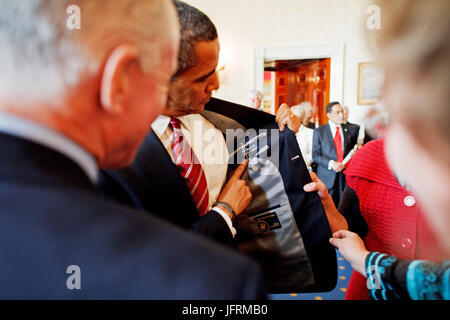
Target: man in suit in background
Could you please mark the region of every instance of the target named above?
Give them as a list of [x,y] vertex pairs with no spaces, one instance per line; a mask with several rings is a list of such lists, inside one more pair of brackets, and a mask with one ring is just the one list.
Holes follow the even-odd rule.
[[84,18],[81,30],[66,29],[66,9],[70,1],[52,0],[14,1],[0,0],[0,36],[2,40],[0,84],[0,174],[0,259],[0,297],[4,299],[89,299],[254,299],[264,297],[259,268],[245,258],[165,223],[156,218],[104,199],[95,189],[98,178],[98,168],[113,168],[130,165],[138,148],[148,131],[148,123],[155,119],[165,106],[169,80],[175,68],[179,34],[175,11],[170,1],[154,0],[77,1]]
[[348,120],[349,114],[349,108],[346,106],[344,106],[342,107],[343,111],[343,124],[350,126],[355,126],[358,130],[359,132],[360,127],[359,125],[352,123],[351,124]]
[[347,155],[354,147],[357,142],[359,127],[343,124],[344,119],[343,110],[339,102],[330,102],[325,109],[330,122],[314,130],[313,139],[313,147],[312,152],[313,156],[313,160],[317,165],[317,175],[325,184],[337,207],[343,191],[345,187],[345,178],[342,172],[345,168],[343,161]]
[[[167,108],[152,124],[153,129],[147,136],[138,153],[135,161],[130,167],[119,171],[106,171],[102,173],[100,187],[105,194],[124,203],[153,212],[170,221],[185,228],[189,228],[216,241],[233,246],[236,231],[233,225],[234,216],[242,213],[251,201],[252,195],[241,176],[246,168],[245,162],[239,167],[230,179],[226,181],[228,166],[228,152],[223,133],[201,114],[213,91],[218,89],[220,85],[216,69],[219,57],[220,46],[216,29],[212,21],[201,11],[181,1],[174,1],[180,23],[181,40],[178,61],[178,68],[170,84]],[[281,125],[294,128],[296,117],[290,117],[289,107],[285,106],[279,114],[278,121]],[[183,143],[183,154],[179,153],[181,143]],[[170,205],[173,209],[167,210]]]

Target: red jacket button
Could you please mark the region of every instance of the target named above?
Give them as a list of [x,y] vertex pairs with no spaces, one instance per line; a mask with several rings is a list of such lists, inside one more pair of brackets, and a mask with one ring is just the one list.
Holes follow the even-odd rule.
[[412,247],[413,243],[411,239],[405,237],[401,239],[401,247],[405,249],[410,249]]

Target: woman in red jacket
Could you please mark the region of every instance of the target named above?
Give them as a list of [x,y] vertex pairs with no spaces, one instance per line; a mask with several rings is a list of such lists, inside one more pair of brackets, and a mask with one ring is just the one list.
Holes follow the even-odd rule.
[[[348,229],[358,234],[363,239],[367,251],[378,252],[394,255],[399,259],[411,260],[418,259],[438,261],[446,256],[445,249],[438,239],[435,231],[431,228],[415,194],[411,192],[404,182],[400,183],[388,165],[385,156],[385,139],[378,139],[369,143],[356,153],[351,164],[345,172],[348,186],[344,193],[338,211],[345,217],[348,224]],[[366,277],[355,270],[347,288],[346,299],[369,299],[369,294]],[[332,244],[336,244],[344,257],[351,263],[354,262],[346,255],[345,244],[339,247],[339,241],[332,240]],[[348,233],[336,233],[337,238],[348,236]]]
[[[358,151],[345,172],[348,186],[343,195],[339,209],[342,216],[334,209],[328,209],[327,213],[332,229],[348,229],[354,233],[345,230],[336,232],[330,241],[351,264],[355,270],[347,290],[347,299],[366,299],[370,297],[380,299],[395,298],[436,299],[450,297],[450,262],[446,260],[450,257],[450,204],[448,196],[450,188],[450,118],[449,97],[450,43],[447,38],[450,31],[450,3],[446,0],[425,1],[415,0],[398,0],[394,2],[379,1],[383,18],[383,29],[375,31],[385,72],[384,102],[390,113],[391,124],[385,140],[373,141]],[[344,215],[346,223],[341,223]]]

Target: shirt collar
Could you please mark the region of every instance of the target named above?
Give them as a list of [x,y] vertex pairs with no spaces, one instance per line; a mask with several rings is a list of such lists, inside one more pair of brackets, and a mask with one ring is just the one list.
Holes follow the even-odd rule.
[[89,178],[93,184],[96,184],[98,180],[98,167],[94,157],[83,148],[75,142],[65,137],[61,134],[49,128],[40,125],[34,122],[6,113],[0,112],[0,132],[11,135],[40,144],[65,155],[79,165]]
[[[156,133],[159,137],[164,133],[168,126],[169,126],[171,117],[164,115],[160,115],[154,121],[151,126],[152,128]],[[196,115],[197,114],[188,114],[188,115],[177,117],[176,118],[180,120],[180,122],[184,127],[189,128],[189,123],[195,119]]]
[[338,127],[341,128],[341,126],[339,125],[334,124],[332,121],[330,121],[328,122],[330,127],[333,134],[334,135],[336,131],[337,126]]
[[170,117],[169,117],[165,115],[160,115],[154,121],[151,126],[158,136],[160,136],[164,133],[168,126],[170,122]]

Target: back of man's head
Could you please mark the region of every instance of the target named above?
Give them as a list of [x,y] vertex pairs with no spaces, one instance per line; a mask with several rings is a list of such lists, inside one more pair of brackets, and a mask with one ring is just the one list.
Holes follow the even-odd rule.
[[299,104],[291,107],[291,110],[294,115],[301,120],[302,124],[304,122],[306,114],[305,108],[303,108],[301,104]]
[[[112,1],[66,0],[22,0],[18,1],[0,0],[0,41],[1,45],[0,56],[1,69],[0,76],[0,100],[10,99],[15,101],[19,99],[34,102],[38,100],[47,103],[55,101],[55,97],[62,94],[67,87],[76,85],[86,73],[94,73],[103,67],[104,59],[118,43],[129,43],[138,45],[141,65],[144,69],[149,70],[160,62],[161,48],[173,33],[174,24],[169,23],[168,15],[169,1],[157,0],[116,0]],[[79,25],[71,25],[74,19],[79,19]]]
[[173,0],[179,19],[181,36],[180,43],[180,47],[178,57],[178,68],[174,76],[175,78],[196,65],[197,59],[195,51],[195,44],[200,41],[214,41],[218,36],[217,31],[213,23],[203,12],[181,1]]
[[[0,110],[31,121],[54,130],[75,141],[94,156],[101,167],[125,166],[133,160],[136,151],[148,130],[148,126],[162,111],[165,106],[170,78],[175,68],[175,54],[179,38],[178,24],[175,10],[170,0],[123,0],[103,1],[81,0],[22,0],[18,1],[0,0]],[[79,23],[71,23],[78,18]]]

